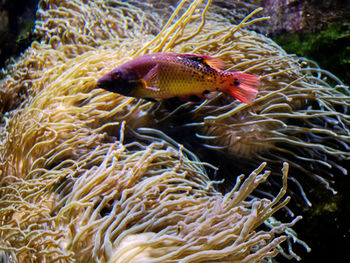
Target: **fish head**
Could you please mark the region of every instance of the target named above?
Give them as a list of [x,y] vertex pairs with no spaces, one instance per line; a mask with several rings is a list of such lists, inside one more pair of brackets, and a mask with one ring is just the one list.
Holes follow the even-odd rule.
[[136,89],[143,85],[142,81],[139,77],[136,71],[119,69],[118,68],[108,73],[103,76],[98,80],[97,85],[98,88],[102,88],[108,91],[120,94],[126,96],[131,96],[131,95],[135,89]]

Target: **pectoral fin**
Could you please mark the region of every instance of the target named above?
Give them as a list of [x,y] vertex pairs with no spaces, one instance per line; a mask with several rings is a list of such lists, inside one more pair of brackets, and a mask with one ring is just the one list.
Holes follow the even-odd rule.
[[158,64],[157,64],[150,70],[147,73],[144,77],[143,79],[145,82],[145,88],[154,91],[158,91],[160,90],[159,86],[158,69]]

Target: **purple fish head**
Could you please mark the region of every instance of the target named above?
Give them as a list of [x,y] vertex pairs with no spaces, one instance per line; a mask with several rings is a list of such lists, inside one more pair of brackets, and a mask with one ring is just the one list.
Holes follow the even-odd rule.
[[117,68],[117,69],[114,70],[106,74],[99,79],[97,83],[97,87],[100,88],[104,89],[108,91],[120,94],[126,96],[131,96],[131,95],[135,89],[143,85],[143,83],[136,72],[125,70],[121,70]]

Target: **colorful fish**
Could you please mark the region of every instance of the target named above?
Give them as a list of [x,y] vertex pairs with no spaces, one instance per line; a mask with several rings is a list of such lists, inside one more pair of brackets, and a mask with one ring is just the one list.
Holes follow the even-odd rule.
[[154,53],[138,57],[116,68],[99,79],[97,85],[100,88],[127,96],[158,101],[158,100],[177,97],[183,100],[194,101],[201,101],[207,98],[209,93],[216,91],[220,91],[245,103],[252,103],[254,100],[258,91],[259,83],[259,77],[250,74],[235,72],[222,71],[224,64],[222,60],[214,57],[188,54],[166,53]]

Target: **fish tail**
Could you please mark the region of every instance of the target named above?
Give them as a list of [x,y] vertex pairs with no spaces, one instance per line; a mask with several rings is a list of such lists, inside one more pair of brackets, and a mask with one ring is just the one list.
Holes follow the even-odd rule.
[[258,92],[259,87],[260,83],[259,77],[249,74],[243,73],[239,73],[225,72],[225,76],[226,80],[223,85],[222,90],[226,94],[235,98],[245,103],[250,104],[254,101]]

